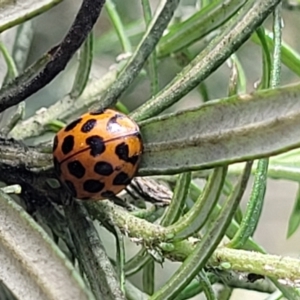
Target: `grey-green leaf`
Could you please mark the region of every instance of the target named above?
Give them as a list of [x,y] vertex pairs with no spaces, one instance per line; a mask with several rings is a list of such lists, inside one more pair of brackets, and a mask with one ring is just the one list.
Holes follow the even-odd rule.
[[81,300],[94,299],[93,295],[87,290],[83,281],[78,273],[60,250],[38,224],[19,206],[7,195],[0,191],[0,281],[4,283],[14,294],[19,299],[27,300],[34,299],[42,299]]
[[213,167],[220,165],[275,155],[294,148],[300,147],[300,84],[272,90],[263,90],[250,95],[236,96],[206,103],[198,108],[183,111],[168,115],[153,118],[140,123],[141,131],[145,142],[143,159],[139,170],[139,175],[170,174]]

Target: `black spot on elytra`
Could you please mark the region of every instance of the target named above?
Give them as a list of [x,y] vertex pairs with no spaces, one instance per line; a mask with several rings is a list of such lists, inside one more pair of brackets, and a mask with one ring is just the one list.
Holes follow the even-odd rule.
[[124,115],[117,113],[114,116],[109,119],[106,126],[106,130],[109,132],[117,132],[121,130],[122,128],[122,126],[118,123],[118,119],[123,119],[124,117]]
[[67,164],[68,171],[69,171],[71,175],[75,176],[75,177],[80,179],[81,178],[85,175],[85,171],[86,171],[84,166],[78,161],[72,161]]
[[81,122],[82,118],[79,118],[73,121],[65,127],[64,131],[67,132],[71,130],[77,126],[77,124],[79,124]]
[[60,164],[59,163],[57,159],[56,158],[55,156],[53,159],[54,169],[57,175],[60,176],[61,174]]
[[105,151],[105,144],[103,140],[104,139],[99,136],[91,136],[86,139],[86,144],[90,146],[90,154],[94,157],[101,154]]
[[139,157],[138,155],[134,155],[130,157],[129,156],[129,146],[124,142],[123,142],[116,146],[115,152],[119,159],[123,160],[123,161],[131,163],[133,165],[135,165],[137,162]]
[[73,183],[71,181],[67,180],[64,181],[66,182],[64,182],[67,187],[72,195],[74,197],[78,196],[77,195],[77,192],[75,187]]
[[101,193],[102,198],[103,197],[106,198],[110,198],[115,196],[115,193],[112,191],[108,190]]
[[135,165],[139,159],[139,155],[134,155],[130,157],[128,161],[133,165]]
[[104,114],[102,113],[106,110],[104,109],[100,109],[89,113],[91,116],[95,115],[99,115]]
[[95,119],[90,119],[84,123],[81,128],[81,130],[83,133],[87,133],[93,129],[97,122],[97,120]]
[[87,192],[92,193],[98,193],[104,188],[105,184],[101,182],[96,180],[90,179],[91,180],[86,180],[83,185],[83,189]]
[[53,143],[53,151],[55,151],[58,145],[58,139],[57,134],[54,138]]
[[95,164],[94,169],[95,173],[99,174],[100,175],[108,176],[112,174],[114,171],[113,166],[109,163],[102,161],[100,161]]
[[67,154],[73,150],[74,144],[74,137],[73,135],[69,135],[65,137],[61,147],[62,152],[66,155]]
[[115,149],[115,152],[118,157],[122,160],[127,161],[129,153],[129,149],[128,145],[124,142],[123,142],[119,144],[118,144]]
[[131,179],[125,172],[119,172],[121,173],[117,174],[113,181],[113,185],[126,185],[130,183]]

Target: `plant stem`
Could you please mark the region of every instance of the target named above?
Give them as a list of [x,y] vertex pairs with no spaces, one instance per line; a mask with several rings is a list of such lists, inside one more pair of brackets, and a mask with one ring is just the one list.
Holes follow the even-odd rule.
[[132,49],[130,41],[125,32],[125,30],[121,19],[115,7],[114,1],[110,0],[106,0],[106,2],[105,7],[109,17],[116,31],[124,52],[127,53],[131,53]]
[[[186,67],[162,90],[157,94],[155,98],[151,99],[134,111],[131,115],[135,120],[140,121],[157,115],[175,103],[194,88],[211,74],[216,69],[249,38],[255,29],[261,24],[274,8],[280,0],[272,0],[260,1],[250,0],[241,9],[239,14],[235,15],[226,25],[222,30],[221,35],[217,37]],[[261,13],[257,14],[258,10]]]

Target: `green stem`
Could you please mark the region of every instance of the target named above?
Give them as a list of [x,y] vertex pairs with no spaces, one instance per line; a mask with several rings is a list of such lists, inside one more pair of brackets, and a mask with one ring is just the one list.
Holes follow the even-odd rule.
[[267,179],[268,163],[268,159],[261,159],[258,163],[255,179],[252,189],[250,199],[248,203],[246,212],[245,213],[240,226],[238,230],[233,238],[227,246],[234,248],[242,248],[250,237],[252,237],[254,233],[258,223],[261,213],[265,194]]
[[119,278],[121,291],[124,293],[125,293],[125,274],[124,270],[125,260],[125,250],[124,239],[122,234],[119,228],[115,227],[114,226],[114,230],[116,241],[116,250],[117,248],[116,255],[116,262],[117,270]]
[[213,208],[218,200],[223,186],[227,171],[227,166],[222,168],[216,168],[211,175],[208,180],[203,191],[199,196],[196,202],[190,210],[181,218],[174,224],[168,227],[166,231],[174,234],[176,239],[183,239],[200,230],[206,222]]
[[10,6],[11,8],[10,9],[6,8],[5,13],[8,18],[2,17],[0,21],[0,33],[4,32],[6,30],[19,24],[26,23],[24,22],[33,18],[38,15],[42,14],[49,10],[56,5],[63,1],[64,0],[53,0],[51,1],[39,1],[31,5],[31,3],[21,3],[24,7],[24,9],[20,9],[20,7],[15,8],[15,1],[11,2],[9,1]]
[[273,62],[271,68],[271,80],[270,84],[272,88],[276,88],[280,84],[281,70],[281,56],[282,34],[282,29],[281,8],[281,4],[279,4],[275,10],[274,13],[273,31],[274,37],[273,58]]
[[91,68],[93,59],[93,32],[91,32],[80,49],[79,54],[79,62],[72,89],[71,88],[70,95],[71,99],[75,99],[79,97],[83,92],[88,82]]
[[209,263],[210,266],[219,267],[224,263],[229,266],[229,269],[238,271],[239,272],[243,272],[252,273],[278,279],[282,279],[287,278],[291,283],[299,279],[299,270],[300,263],[298,259],[267,254],[263,254],[252,251],[239,250],[235,250],[224,247],[217,249]]
[[143,270],[143,291],[149,295],[151,295],[154,293],[155,283],[155,264],[153,259],[151,259],[145,266]]
[[[151,94],[154,95],[158,92],[159,88],[158,81],[157,59],[156,51],[155,48],[149,58],[149,75],[151,83]],[[150,5],[149,0],[142,0],[142,5],[144,14],[144,18],[148,28],[152,18],[152,14]]]
[[170,300],[175,298],[191,281],[200,271],[204,266],[222,239],[240,201],[250,174],[252,164],[248,163],[245,168],[245,170],[239,181],[233,194],[228,198],[214,224],[210,227],[201,240],[196,245],[192,252],[173,275],[162,288],[155,293],[149,300]]
[[192,43],[200,39],[222,25],[230,18],[244,5],[246,1],[234,0],[225,1],[216,0],[205,6],[203,8],[181,23],[170,26],[166,35],[162,37],[158,45],[158,53],[159,57],[163,57],[187,48]]
[[263,61],[262,79],[260,85],[258,89],[264,89],[269,88],[270,84],[270,76],[272,61],[271,63],[271,58],[265,36],[264,28],[262,27],[261,27],[256,30],[256,33],[260,41],[262,49],[262,53],[263,57],[262,61]]
[[[157,115],[175,103],[194,88],[205,79],[216,69],[249,38],[253,32],[265,19],[280,0],[272,0],[260,1],[250,0],[241,9],[239,14],[235,15],[222,29],[222,33],[217,37],[187,66],[162,90],[157,94],[155,98],[151,99],[134,111],[131,115],[135,120],[140,121]],[[260,13],[256,14],[258,10]]]
[[[286,43],[282,41],[280,52],[281,50],[282,56],[282,63],[286,66],[292,71],[299,76],[300,76],[300,54],[297,52],[290,46]],[[266,29],[265,30],[265,37],[267,42],[270,49],[274,48],[274,34]],[[259,44],[260,42],[257,36],[253,35],[251,39],[254,43]]]
[[124,270],[127,277],[132,276],[132,275],[137,273],[138,272],[152,259],[150,255],[148,254],[146,249],[142,248],[138,253],[125,263]]
[[173,14],[179,3],[179,0],[165,0],[161,1],[158,9],[147,29],[141,41],[136,50],[133,54],[128,61],[126,65],[120,73],[117,79],[107,92],[102,98],[99,104],[101,108],[111,106],[115,103],[120,96],[125,90],[132,82],[143,68],[145,62],[153,51],[155,47],[162,35],[173,15]]
[[[245,244],[249,237],[251,237],[255,231],[260,217],[263,205],[267,183],[269,158],[258,160],[258,163],[253,186],[252,191],[245,215],[239,229],[231,241],[228,246],[235,248],[241,248]],[[263,59],[265,67],[263,74],[262,88],[267,88],[270,84],[273,89],[278,86],[280,79],[280,69],[281,61],[280,57],[281,39],[281,22],[280,13],[276,7],[274,22],[274,41],[273,64],[269,55],[268,47],[265,42],[264,31],[258,29],[257,33],[262,43],[263,53]],[[271,74],[266,76],[265,73]]]
[[118,299],[125,299],[125,298],[120,288],[120,284],[117,278],[115,271],[108,258],[98,234],[84,207],[78,202],[74,201],[72,205],[64,206],[64,210],[66,215],[76,250],[80,266],[84,269],[85,272],[92,290],[97,299],[105,299],[109,300]]
[[115,29],[122,46],[124,52],[127,53],[131,53],[132,49],[130,41],[126,33],[121,19],[115,7],[114,1],[110,0],[106,0],[105,7],[109,17]]
[[186,173],[182,173],[178,178],[176,184],[171,202],[165,213],[162,218],[161,222],[159,223],[163,226],[167,226],[172,224],[176,222],[179,218],[183,211],[183,210],[191,181],[191,174],[192,173],[188,172]]
[[211,283],[206,273],[202,270],[203,271],[200,271],[198,275],[200,283],[199,281],[199,283],[201,286],[205,295],[207,300],[218,300],[215,293]]
[[10,54],[6,47],[5,46],[1,41],[0,43],[0,50],[3,56],[7,66],[7,75],[8,79],[12,79],[16,77],[18,74],[17,68],[14,62],[13,58]]

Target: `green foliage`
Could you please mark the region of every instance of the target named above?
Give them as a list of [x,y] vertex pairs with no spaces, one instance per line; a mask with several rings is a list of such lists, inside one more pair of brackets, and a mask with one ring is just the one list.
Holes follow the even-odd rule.
[[[300,83],[281,85],[285,81],[291,83],[295,75],[300,77],[300,55],[282,36],[282,16],[292,7],[290,14],[296,18],[296,5],[277,0],[255,1],[193,1],[163,0],[156,7],[150,0],[132,1],[133,15],[127,1],[108,0],[99,22],[80,49],[77,58],[66,71],[68,80],[54,83],[60,88],[67,86],[68,91],[57,97],[52,82],[49,89],[55,103],[45,102],[46,108],[24,119],[25,101],[13,109],[2,112],[1,133],[5,135],[5,142],[0,141],[0,179],[8,185],[15,183],[23,187],[18,200],[29,213],[19,206],[7,193],[20,193],[15,189],[0,189],[0,265],[4,266],[0,272],[0,295],[9,299],[38,299],[39,290],[45,299],[148,299],[152,300],[187,299],[201,294],[207,299],[231,299],[236,289],[252,290],[270,294],[270,299],[299,300],[300,259],[268,254],[263,243],[256,242],[255,233],[260,230],[262,210],[268,210],[265,199],[269,179],[282,179],[298,183],[298,191],[290,218],[287,222],[287,238],[291,237],[298,230],[300,223],[299,185],[300,171],[299,151],[300,143]],[[56,205],[66,198],[65,191],[49,182],[54,180],[51,155],[47,153],[51,147],[53,134],[67,122],[87,110],[112,106],[127,113],[139,123],[144,143],[144,150],[138,176],[121,196],[128,201],[131,212],[109,201],[64,203]],[[13,43],[1,42],[0,48],[7,71],[2,77],[3,91],[8,83],[14,87],[34,76],[49,63],[53,49],[40,57],[34,57],[34,63],[26,68],[34,30],[32,18],[39,14],[51,15],[50,8],[62,1],[16,1],[0,3],[1,11],[0,32],[17,25],[17,33],[6,32]],[[161,282],[156,278],[159,264],[165,264],[167,260],[179,262],[179,267]],[[247,59],[260,68],[260,79],[253,92],[253,73],[245,67]],[[94,75],[95,70],[100,69],[99,63],[107,59],[114,66]],[[35,146],[28,149],[6,140],[7,136]],[[243,44],[256,49],[246,57],[241,48]],[[131,254],[132,243],[139,246],[138,253]],[[132,276],[137,274],[143,284],[134,283]],[[191,109],[187,101],[189,95],[195,99]],[[31,104],[34,98],[27,98],[26,112]],[[247,202],[246,210],[240,206],[243,197]],[[215,284],[220,283],[221,289],[217,294]],[[105,33],[101,31],[104,26],[110,27]],[[46,96],[45,87],[40,95]],[[115,243],[110,245],[112,235]],[[108,239],[102,237],[109,233]]]

